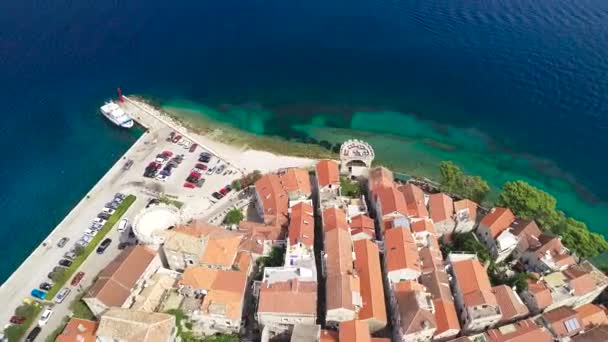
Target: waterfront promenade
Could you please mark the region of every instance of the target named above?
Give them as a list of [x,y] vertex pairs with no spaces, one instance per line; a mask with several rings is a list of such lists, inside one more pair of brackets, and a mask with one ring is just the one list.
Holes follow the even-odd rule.
[[[6,324],[17,307],[27,298],[31,298],[30,291],[48,280],[47,276],[80,237],[107,202],[111,201],[115,193],[133,194],[138,198],[123,216],[132,222],[137,213],[147,204],[148,200],[162,194],[170,195],[177,200],[184,203],[181,216],[185,219],[209,219],[216,214],[230,208],[232,199],[229,195],[216,203],[211,200],[211,193],[239,178],[245,172],[253,171],[246,166],[258,162],[269,168],[307,165],[313,161],[300,158],[281,157],[259,151],[242,151],[236,148],[212,141],[191,132],[147,104],[127,98],[121,106],[146,130],[142,136],[120,158],[97,183],[40,244],[10,277],[0,287],[0,322]],[[44,302],[52,307],[54,314],[37,339],[43,340],[61,324],[62,319],[70,314],[69,305],[80,293],[88,287],[99,272],[114,258],[120,253],[117,247],[120,240],[124,240],[125,236],[112,229],[107,236],[114,241],[102,256],[93,252],[78,270],[86,274],[80,286],[75,287],[65,284],[72,292],[63,303],[56,305],[49,302]],[[216,156],[216,162],[226,164],[228,170],[235,171],[230,175],[204,175],[207,181],[202,188],[188,189],[183,187],[183,182],[196,162],[199,153],[205,150]],[[185,154],[185,159],[166,183],[141,177],[147,165],[156,155],[167,149],[175,154]],[[165,140],[171,132],[182,135],[201,146],[194,153]],[[64,237],[69,238],[69,242],[63,248],[57,247],[57,242]],[[124,171],[123,166],[127,160],[132,160],[133,164],[130,169]],[[28,330],[36,325],[36,320]]]

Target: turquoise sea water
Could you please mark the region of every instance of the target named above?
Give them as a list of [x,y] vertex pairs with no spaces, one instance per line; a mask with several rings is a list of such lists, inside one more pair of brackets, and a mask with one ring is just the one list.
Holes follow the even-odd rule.
[[0,2],[0,147],[0,210],[3,214],[0,236],[5,243],[0,251],[0,279],[5,279],[138,136],[116,129],[99,117],[98,108],[120,86],[127,93],[144,95],[166,105],[216,108],[203,113],[214,119],[257,134],[295,140],[311,137],[336,142],[352,137],[362,137],[374,144],[381,162],[418,174],[433,174],[438,160],[453,159],[468,172],[482,175],[497,187],[508,179],[525,179],[558,197],[560,208],[589,224],[593,230],[608,234],[603,218],[608,202],[608,160],[604,156],[608,146],[608,4],[605,0],[419,1],[353,0],[265,1],[261,2],[188,0],[172,3],[157,1],[81,1],[47,2],[27,1]]

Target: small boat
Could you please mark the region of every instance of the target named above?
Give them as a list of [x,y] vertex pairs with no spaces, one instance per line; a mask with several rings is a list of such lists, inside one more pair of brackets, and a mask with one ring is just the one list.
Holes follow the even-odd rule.
[[103,115],[113,123],[118,126],[125,128],[129,128],[133,127],[134,123],[133,119],[127,114],[124,111],[120,106],[112,101],[110,101],[101,106],[100,109]]

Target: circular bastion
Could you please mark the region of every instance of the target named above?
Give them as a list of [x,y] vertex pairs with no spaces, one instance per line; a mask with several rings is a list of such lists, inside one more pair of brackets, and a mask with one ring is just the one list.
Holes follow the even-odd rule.
[[141,243],[151,245],[160,245],[163,241],[162,232],[179,224],[180,220],[180,210],[173,206],[160,203],[143,210],[135,217],[132,228],[135,235],[140,242]]

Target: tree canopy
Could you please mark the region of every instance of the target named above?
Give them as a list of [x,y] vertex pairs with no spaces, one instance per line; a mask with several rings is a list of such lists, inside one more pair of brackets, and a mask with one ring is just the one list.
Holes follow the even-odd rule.
[[238,224],[244,219],[244,215],[242,211],[236,208],[232,208],[227,214],[225,218],[225,222],[230,225],[234,224]]
[[465,175],[461,169],[451,161],[442,161],[439,166],[440,176],[440,190],[450,194],[455,194],[472,200],[480,204],[485,198],[489,192],[490,188],[487,182],[478,176]]

